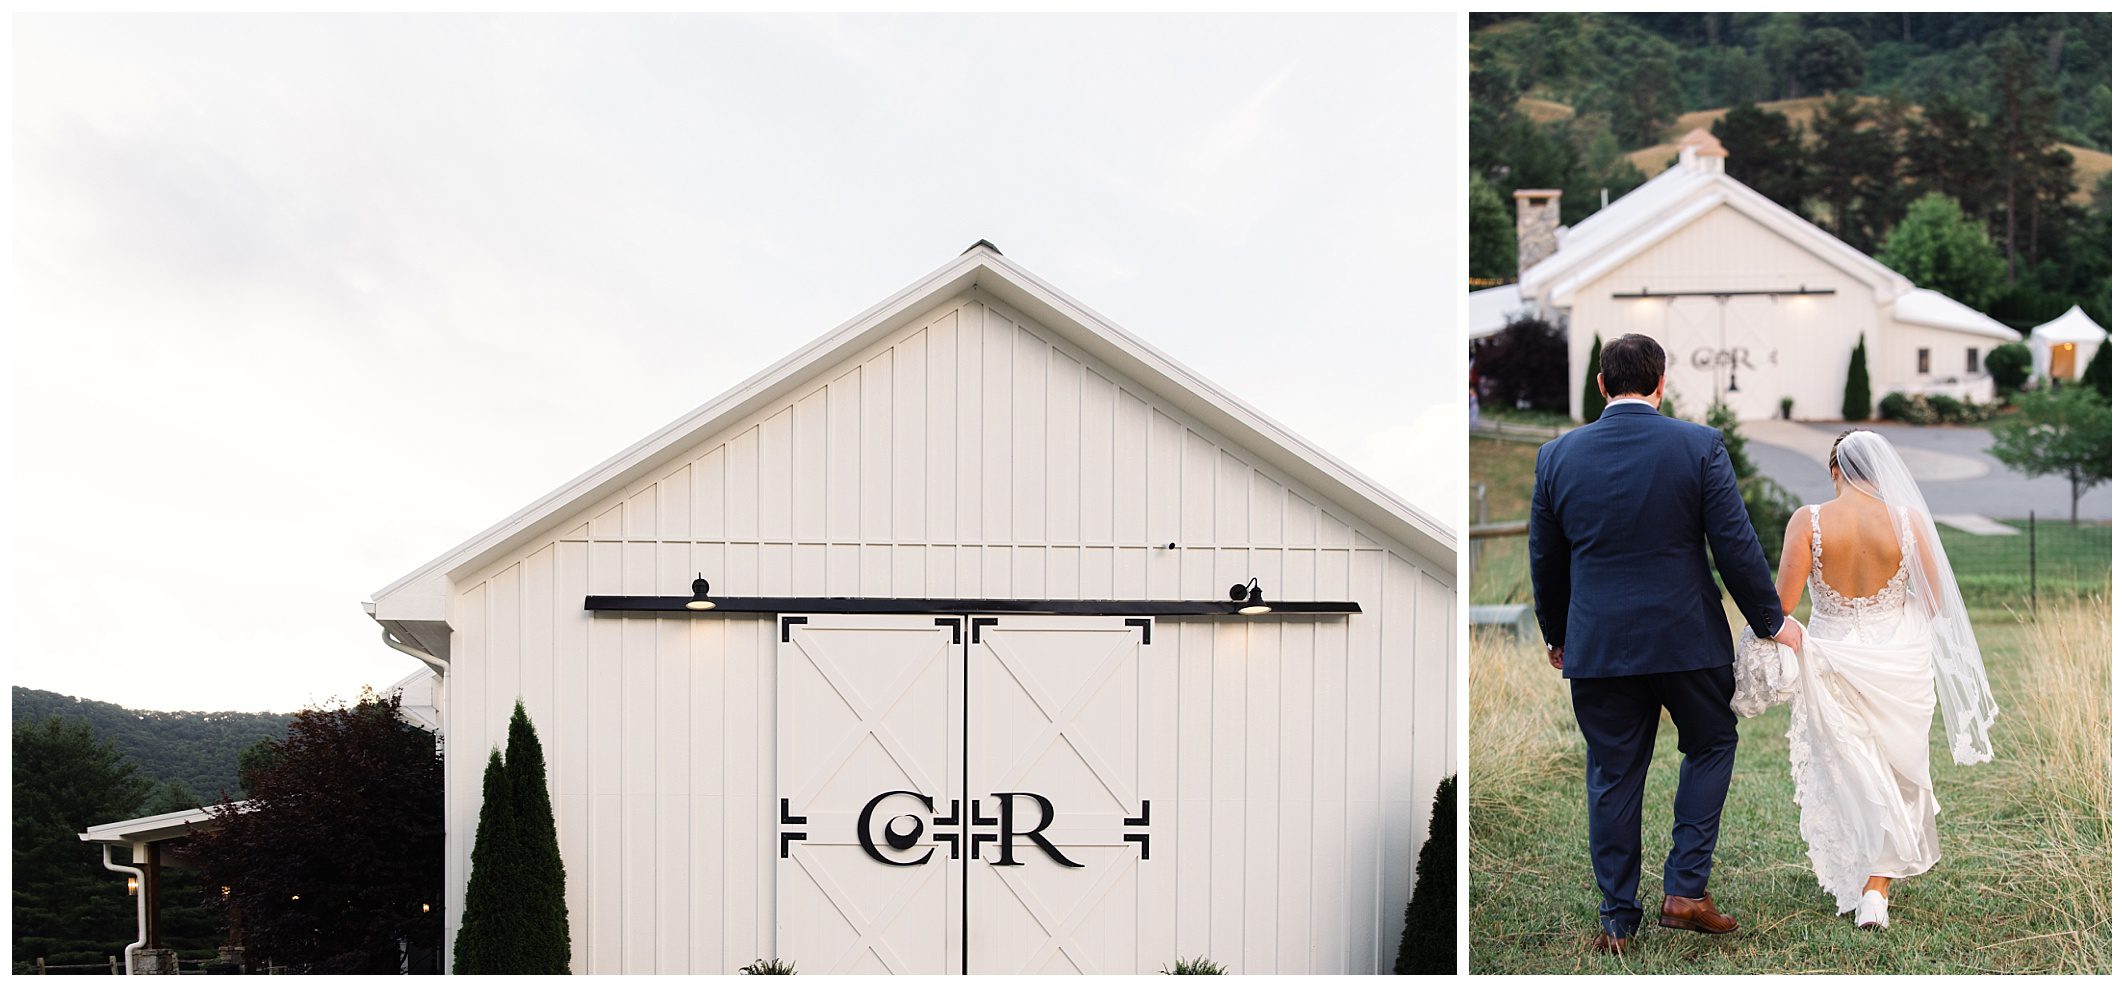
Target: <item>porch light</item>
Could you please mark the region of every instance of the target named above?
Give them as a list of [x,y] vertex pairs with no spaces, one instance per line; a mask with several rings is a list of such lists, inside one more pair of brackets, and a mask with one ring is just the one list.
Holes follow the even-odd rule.
[[430,913],[431,908],[430,904],[425,902],[421,904],[421,911],[424,915]]
[[685,605],[686,609],[699,611],[713,609],[716,604],[706,597],[711,588],[709,582],[704,578],[704,574],[700,574],[691,584],[693,596]]
[[1234,585],[1230,591],[1230,598],[1236,603],[1241,603],[1236,612],[1243,615],[1256,615],[1270,612],[1272,608],[1265,602],[1257,578],[1250,578],[1247,583]]
[[127,895],[136,895],[138,891],[138,877],[128,876],[126,884]]

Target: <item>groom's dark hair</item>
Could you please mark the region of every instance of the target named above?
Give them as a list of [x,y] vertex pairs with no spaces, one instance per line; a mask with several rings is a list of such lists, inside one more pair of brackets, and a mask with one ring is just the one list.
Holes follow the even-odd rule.
[[1626,333],[1605,344],[1600,351],[1600,370],[1607,393],[1611,397],[1627,395],[1651,395],[1665,372],[1666,356],[1663,346],[1655,340],[1642,334]]

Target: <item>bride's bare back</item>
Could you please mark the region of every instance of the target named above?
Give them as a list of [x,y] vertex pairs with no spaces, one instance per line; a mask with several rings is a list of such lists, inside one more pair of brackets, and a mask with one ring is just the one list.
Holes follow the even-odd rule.
[[1903,559],[1895,524],[1885,503],[1857,492],[1849,492],[1820,506],[1819,517],[1822,542],[1822,581],[1848,599],[1860,599],[1879,592],[1894,577]]

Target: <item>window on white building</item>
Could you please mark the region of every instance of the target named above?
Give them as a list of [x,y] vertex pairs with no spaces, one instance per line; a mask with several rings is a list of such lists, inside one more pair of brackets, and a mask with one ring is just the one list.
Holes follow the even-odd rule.
[[1930,352],[1929,348],[1920,348],[1917,352],[1917,372],[1921,374],[1926,374],[1930,373]]
[[1980,372],[1980,360],[1978,347],[1968,347],[1966,351],[1966,373],[1975,374]]

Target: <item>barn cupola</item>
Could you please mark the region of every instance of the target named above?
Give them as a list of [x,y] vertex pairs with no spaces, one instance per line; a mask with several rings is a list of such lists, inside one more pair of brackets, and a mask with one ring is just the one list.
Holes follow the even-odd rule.
[[1729,153],[1718,139],[1704,128],[1699,127],[1689,132],[1680,142],[1678,167],[1703,173],[1722,174],[1725,170],[1725,160]]

